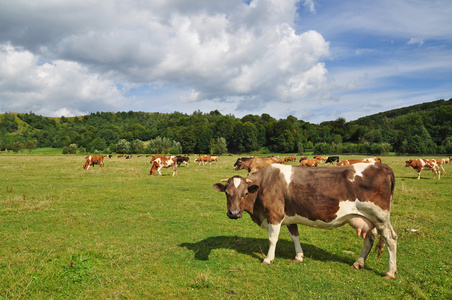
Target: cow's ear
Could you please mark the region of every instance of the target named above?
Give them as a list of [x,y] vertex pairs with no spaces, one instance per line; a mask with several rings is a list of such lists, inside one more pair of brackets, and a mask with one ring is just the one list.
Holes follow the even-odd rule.
[[216,183],[213,185],[213,189],[214,188],[219,192],[224,192],[226,188],[226,186],[220,183]]
[[260,187],[257,185],[252,185],[248,187],[248,192],[250,193],[254,193],[258,191]]

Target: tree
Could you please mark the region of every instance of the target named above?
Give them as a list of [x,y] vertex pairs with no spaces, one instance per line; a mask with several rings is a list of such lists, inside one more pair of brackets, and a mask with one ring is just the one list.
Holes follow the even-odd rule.
[[37,148],[37,142],[34,140],[29,140],[25,142],[25,149],[29,150],[30,154],[32,151],[33,150]]
[[214,153],[217,154],[223,154],[228,152],[227,145],[227,144],[226,140],[222,137],[218,138],[217,139],[215,145],[215,149]]
[[131,146],[131,152],[139,154],[140,153],[144,153],[144,144],[141,140],[135,139],[137,140],[132,141]]
[[130,151],[130,142],[124,139],[120,139],[116,145],[116,152],[119,153],[123,154],[131,152]]

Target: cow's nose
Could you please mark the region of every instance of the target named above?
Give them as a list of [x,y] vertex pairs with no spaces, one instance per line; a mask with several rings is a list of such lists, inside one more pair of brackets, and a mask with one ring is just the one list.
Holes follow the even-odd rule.
[[227,216],[231,219],[237,219],[242,217],[242,212],[239,210],[229,210],[227,214]]

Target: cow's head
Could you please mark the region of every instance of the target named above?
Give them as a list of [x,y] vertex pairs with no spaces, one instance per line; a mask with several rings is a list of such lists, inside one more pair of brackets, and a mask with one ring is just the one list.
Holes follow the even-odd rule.
[[410,159],[406,161],[406,163],[405,167],[410,167],[413,161],[413,160]]
[[246,200],[248,193],[253,193],[258,192],[259,186],[253,185],[251,179],[246,179],[240,176],[234,176],[228,179],[223,179],[222,182],[227,182],[226,184],[218,183],[214,184],[213,186],[217,191],[225,193],[227,200],[227,216],[232,219],[236,219],[241,218],[246,204]]
[[150,174],[151,176],[155,174],[155,173],[159,167],[160,166],[159,163],[160,162],[154,161],[152,166],[150,170]]
[[87,170],[89,167],[89,161],[87,160],[84,165],[84,169]]

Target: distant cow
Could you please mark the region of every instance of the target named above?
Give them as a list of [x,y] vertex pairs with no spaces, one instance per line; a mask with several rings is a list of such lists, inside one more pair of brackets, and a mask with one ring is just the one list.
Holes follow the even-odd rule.
[[309,158],[306,156],[301,156],[299,162],[304,161],[302,160],[306,160]]
[[308,159],[306,160],[304,160],[300,162],[299,166],[313,167],[317,167],[318,165],[318,160],[316,159],[311,159],[313,160]]
[[125,155],[121,154],[117,156],[119,157],[117,158],[121,158]]
[[210,156],[210,163],[213,162],[219,163],[219,156],[217,155],[213,156]]
[[295,162],[296,162],[296,157],[294,156],[288,156],[284,158],[283,163],[290,162],[288,161]]
[[335,162],[339,162],[339,156],[330,156],[330,158],[329,156],[325,162],[325,164],[329,163],[333,164]]
[[189,165],[189,157],[187,156],[176,156],[177,160],[177,165],[179,168],[181,164],[184,163],[187,168]]
[[153,162],[153,164],[150,171],[150,175],[154,175],[156,171],[158,172],[161,177],[162,173],[161,175],[161,169],[163,168],[167,168],[172,167],[173,171],[173,175],[171,176],[177,176],[177,157],[173,156],[171,157],[156,158]]
[[94,165],[98,164],[100,168],[101,167],[103,166],[103,155],[89,155],[85,157],[86,159],[86,161],[84,165],[84,169],[87,170],[88,170],[90,166],[93,166],[94,169]]
[[165,158],[165,155],[153,155],[150,161],[151,166],[155,160],[155,159],[160,158]]
[[281,159],[277,157],[272,156],[270,157],[244,157],[238,158],[235,164],[234,165],[235,170],[239,170],[243,169],[248,171],[248,175],[253,173],[270,165],[274,163],[282,163]]
[[380,163],[382,162],[381,158],[377,157],[375,157],[373,158],[354,159],[346,160],[344,160],[337,163],[336,166],[353,165],[351,164],[362,163]]
[[200,166],[202,163],[203,165],[208,163],[211,164],[211,156],[206,155],[204,156],[200,156],[194,160],[194,162],[198,162]]
[[406,161],[406,163],[405,167],[411,167],[418,172],[418,180],[420,179],[421,171],[424,169],[428,169],[432,170],[435,175],[434,176],[434,180],[438,175],[438,180],[440,180],[440,164],[439,160],[435,159],[416,159],[414,160],[410,159]]
[[364,267],[365,261],[378,235],[385,240],[389,255],[388,260],[388,269],[384,277],[394,279],[397,272],[396,262],[397,236],[390,222],[390,210],[394,191],[395,177],[391,168],[384,164],[362,164],[333,168],[323,168],[309,169],[285,165],[273,164],[245,178],[237,175],[221,181],[227,184],[217,183],[212,186],[219,192],[225,192],[227,200],[227,216],[231,219],[240,219],[244,211],[248,212],[255,223],[268,230],[269,244],[268,254],[262,263],[267,264],[272,263],[275,257],[275,250],[281,226],[286,224],[295,247],[296,255],[294,261],[301,262],[304,256],[299,239],[298,224],[310,226],[321,229],[332,229],[348,224],[357,231],[357,235],[364,239],[363,247],[360,255],[352,267],[359,270]]

